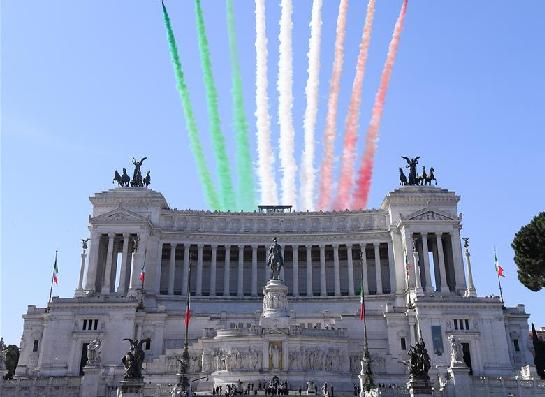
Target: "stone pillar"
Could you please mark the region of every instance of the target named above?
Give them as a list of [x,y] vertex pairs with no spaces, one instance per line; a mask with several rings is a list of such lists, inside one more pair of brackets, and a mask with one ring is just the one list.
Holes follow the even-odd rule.
[[85,269],[86,255],[87,257],[86,251],[84,248],[81,254],[81,261],[79,278],[78,285],[76,292],[78,293],[82,291],[83,279]]
[[377,294],[383,294],[382,281],[382,269],[380,257],[380,244],[378,243],[373,243],[374,250],[375,266],[375,270]]
[[137,252],[140,248],[140,245],[138,243],[138,234],[135,239],[136,240],[130,241],[130,265],[131,272],[130,270],[129,285],[129,290],[136,290],[138,287],[138,269]]
[[[282,266],[280,272],[280,279],[283,281],[285,281],[285,267],[286,266]],[[282,258],[285,258],[285,247],[283,244],[281,247],[281,252]],[[268,266],[265,267],[270,271],[270,270]],[[284,264],[285,265],[285,261]]]
[[306,249],[306,262],[307,284],[307,292],[307,296],[313,296],[312,281],[312,246],[307,244]]
[[216,278],[217,256],[217,245],[213,245],[211,246],[212,252],[211,259],[210,280],[210,296],[215,296],[216,294]]
[[415,272],[415,266],[412,259],[413,243],[413,239],[412,237],[413,233],[405,228],[404,230],[405,252],[405,260],[404,258],[405,266],[405,271],[407,279],[407,288],[409,289],[414,288],[414,284],[415,278],[414,276]]
[[333,246],[334,254],[334,275],[335,285],[334,283],[335,291],[335,296],[339,296],[341,295],[340,286],[340,268],[339,259],[338,244],[334,244]]
[[292,269],[293,273],[292,277],[293,283],[293,291],[292,293],[294,297],[299,296],[299,288],[298,272],[299,274],[298,267],[298,245],[294,245],[293,247],[292,245],[292,252],[293,264]]
[[85,285],[85,290],[91,292],[95,292],[96,288],[96,277],[97,273],[99,252],[100,240],[101,235],[95,231],[92,231],[91,236],[91,247],[89,256],[89,260],[87,274]]
[[196,287],[196,295],[201,297],[202,293],[202,289],[203,267],[203,244],[198,244],[198,251],[197,266]]
[[170,250],[169,267],[168,288],[168,294],[173,296],[174,292],[175,272],[175,258],[176,244],[174,243],[170,243]]
[[464,243],[467,271],[467,282],[468,280],[467,288],[465,292],[465,296],[468,297],[475,297],[476,295],[476,291],[473,280],[472,273],[470,258],[469,246],[468,241],[469,240],[465,239],[465,245]]
[[442,293],[449,293],[449,288],[447,284],[446,277],[446,269],[445,264],[443,247],[441,237],[441,233],[436,233],[436,246],[439,262],[440,278],[441,282],[440,291]]
[[[417,252],[416,244],[413,244],[413,253],[412,251],[414,266],[415,264],[415,292],[417,296],[423,296],[423,291],[422,287],[421,282],[420,268],[418,250]],[[416,241],[413,242],[416,243]]]
[[354,281],[353,262],[352,251],[352,247],[351,243],[346,245],[347,249],[347,253],[348,273],[348,281],[349,285],[348,288],[349,292],[349,296],[353,296],[355,295],[354,290]]
[[387,243],[388,255],[389,276],[390,290],[391,293],[394,289],[396,285],[396,281],[395,279],[396,275],[395,268],[395,262],[393,248],[393,244],[389,242]]
[[258,246],[256,245],[252,245],[252,256],[251,281],[252,281],[251,288],[251,295],[255,297],[257,296],[257,250]]
[[364,243],[360,244],[360,248],[362,265],[362,276],[364,292],[365,295],[369,295],[368,280],[367,258],[366,257],[366,244]]
[[238,268],[237,289],[237,295],[240,297],[244,296],[243,285],[243,278],[244,272],[243,274],[244,252],[244,246],[238,246],[239,253],[238,256]]
[[319,246],[320,252],[320,295],[323,296],[327,296],[326,282],[326,278],[325,257],[325,248],[324,244]]
[[127,288],[127,274],[129,270],[128,267],[130,266],[129,255],[129,240],[130,236],[128,233],[124,233],[123,236],[122,260],[120,274],[119,287],[117,292],[125,295]]
[[115,235],[114,233],[108,233],[108,247],[106,260],[106,264],[102,289],[102,294],[110,294],[111,290],[111,286],[110,285],[112,268],[113,254],[113,247],[114,243]]
[[188,283],[189,274],[190,262],[190,244],[186,243],[184,243],[184,261],[183,278],[182,291],[182,295],[186,296],[188,293],[187,289]]
[[455,291],[460,291],[466,289],[466,282],[464,272],[464,268],[462,256],[462,251],[460,235],[460,231],[458,227],[455,227],[453,232],[450,233],[451,239],[451,243],[453,258],[453,264],[455,275]]
[[230,246],[226,244],[225,248],[225,252],[224,271],[224,284],[223,288],[224,290],[223,295],[225,296],[229,296],[230,294]]
[[428,233],[422,233],[421,236],[422,236],[423,264],[425,275],[425,280],[426,284],[425,287],[425,291],[430,293],[433,292],[433,285],[431,277],[431,269],[429,261],[429,254],[427,241],[428,239]]

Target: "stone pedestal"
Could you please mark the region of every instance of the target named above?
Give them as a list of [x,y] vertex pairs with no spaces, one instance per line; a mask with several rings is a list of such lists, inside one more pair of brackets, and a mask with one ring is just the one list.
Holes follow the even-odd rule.
[[144,384],[143,379],[132,379],[130,380],[124,380],[120,382],[120,385],[117,390],[117,397],[144,397]]
[[469,374],[470,370],[465,364],[448,368],[448,372],[450,376],[450,380],[453,386],[454,397],[464,397],[471,396],[471,378]]
[[281,280],[269,280],[263,290],[263,311],[260,323],[261,326],[265,328],[289,328],[289,323],[288,300],[287,298],[288,288]]
[[96,397],[98,394],[99,385],[101,382],[100,376],[101,370],[99,367],[91,366],[85,366],[83,370],[84,374],[81,381],[80,394],[81,397]]
[[407,388],[411,397],[430,397],[432,394],[432,389],[431,384],[429,380],[419,379],[410,379],[407,384]]

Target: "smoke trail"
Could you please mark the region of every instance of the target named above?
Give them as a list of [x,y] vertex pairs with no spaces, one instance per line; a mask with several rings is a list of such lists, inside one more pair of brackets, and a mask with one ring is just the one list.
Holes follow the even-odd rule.
[[220,189],[220,197],[223,210],[231,209],[235,209],[236,205],[232,185],[230,168],[225,147],[224,137],[221,128],[217,98],[217,92],[213,76],[204,20],[200,0],[195,0],[198,37],[200,53],[201,65],[203,69],[204,82],[206,90],[208,109],[213,146],[216,157]]
[[283,174],[282,183],[282,204],[289,205],[297,206],[296,195],[295,179],[297,168],[294,156],[294,130],[292,116],[293,99],[292,86],[292,4],[292,0],[281,0],[281,9],[279,42],[279,69],[278,74],[277,89],[279,96],[279,122],[280,128],[279,151],[280,163]]
[[368,50],[371,34],[375,5],[375,0],[369,0],[367,11],[360,47],[356,70],[356,75],[354,79],[352,92],[345,124],[344,148],[342,158],[340,177],[337,196],[334,205],[334,209],[344,209],[348,207],[350,196],[353,186],[353,171],[356,153],[356,148],[358,133],[362,89]]
[[370,185],[372,179],[373,165],[376,149],[379,129],[389,82],[392,72],[399,44],[401,31],[402,31],[407,9],[408,0],[404,0],[401,9],[400,13],[396,22],[392,38],[389,47],[384,67],[382,73],[379,88],[376,94],[375,101],[373,106],[371,119],[368,128],[366,140],[366,148],[359,172],[357,190],[355,194],[353,208],[365,208],[367,204]]
[[307,98],[307,104],[305,112],[304,125],[304,147],[301,174],[301,209],[314,210],[314,191],[315,175],[314,164],[315,126],[318,107],[318,99],[320,60],[321,27],[322,23],[321,16],[322,0],[314,0],[312,8],[311,27],[311,33],[309,41],[308,62],[308,77],[305,90]]
[[242,86],[238,56],[236,34],[234,17],[232,0],[227,0],[226,4],[227,10],[227,21],[230,56],[232,75],[232,94],[234,106],[234,115],[236,135],[236,153],[238,173],[238,203],[240,208],[246,210],[251,210],[255,208],[255,190],[251,158],[248,135],[248,125],[244,108],[244,103],[242,91]]
[[185,81],[182,65],[180,60],[174,35],[169,16],[166,7],[162,3],[163,16],[166,29],[170,53],[174,69],[177,87],[182,103],[183,109],[191,147],[197,166],[198,171],[208,204],[214,210],[218,210],[221,206],[207,166],[194,116],[189,94]]
[[257,167],[257,171],[260,188],[261,204],[267,204],[274,205],[278,204],[278,198],[277,187],[274,175],[274,157],[271,140],[270,121],[268,95],[267,58],[268,58],[266,29],[265,8],[265,0],[256,0],[256,39],[255,43],[256,51],[256,108],[257,152],[258,156]]
[[324,133],[324,152],[321,166],[320,193],[318,205],[318,209],[327,209],[330,202],[330,195],[332,183],[332,174],[334,154],[334,146],[336,134],[336,123],[338,103],[338,99],[340,91],[340,81],[342,72],[344,53],[344,42],[346,27],[346,16],[348,8],[348,0],[341,0],[339,6],[339,11],[337,21],[335,45],[335,53],[330,84],[328,102],[328,108],[326,120],[326,127]]

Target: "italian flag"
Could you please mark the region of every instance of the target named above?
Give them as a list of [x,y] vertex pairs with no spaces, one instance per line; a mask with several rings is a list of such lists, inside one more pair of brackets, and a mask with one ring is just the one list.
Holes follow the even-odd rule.
[[188,294],[186,309],[184,317],[184,322],[186,329],[188,328],[190,320],[191,315],[190,302],[190,295]]
[[360,296],[360,320],[364,320],[365,314],[365,310],[364,293],[364,289],[363,280],[362,282]]
[[141,268],[141,272],[139,276],[139,279],[143,284],[145,280],[145,265]]
[[52,283],[56,283],[54,284],[58,285],[58,275],[59,271],[58,270],[57,257],[57,253],[56,251],[53,267],[52,279]]
[[494,258],[495,266],[498,277],[505,277],[504,270],[502,266],[500,265],[495,251],[494,253]]

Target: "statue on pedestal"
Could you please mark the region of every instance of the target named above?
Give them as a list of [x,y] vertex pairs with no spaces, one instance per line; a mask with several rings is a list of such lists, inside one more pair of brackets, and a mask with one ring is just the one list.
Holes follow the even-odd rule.
[[409,371],[411,379],[425,381],[429,381],[429,377],[428,372],[431,366],[430,362],[430,358],[426,348],[425,343],[421,337],[415,346],[411,346],[408,353],[409,357]]
[[100,364],[101,360],[101,340],[99,339],[95,339],[90,341],[87,347],[87,354],[88,360],[87,365],[90,366],[96,366]]
[[450,335],[448,338],[451,348],[451,361],[450,363],[451,367],[459,367],[461,366],[466,367],[466,365],[463,359],[463,353],[461,344],[457,341],[454,335]]
[[281,247],[277,242],[276,236],[273,240],[274,244],[269,247],[269,251],[267,261],[267,265],[271,271],[271,280],[279,280],[281,268],[284,266]]
[[142,364],[145,358],[145,354],[142,348],[143,344],[152,340],[148,338],[141,340],[125,338],[131,345],[130,351],[126,353],[122,360],[125,369],[124,380],[133,379],[142,379]]

